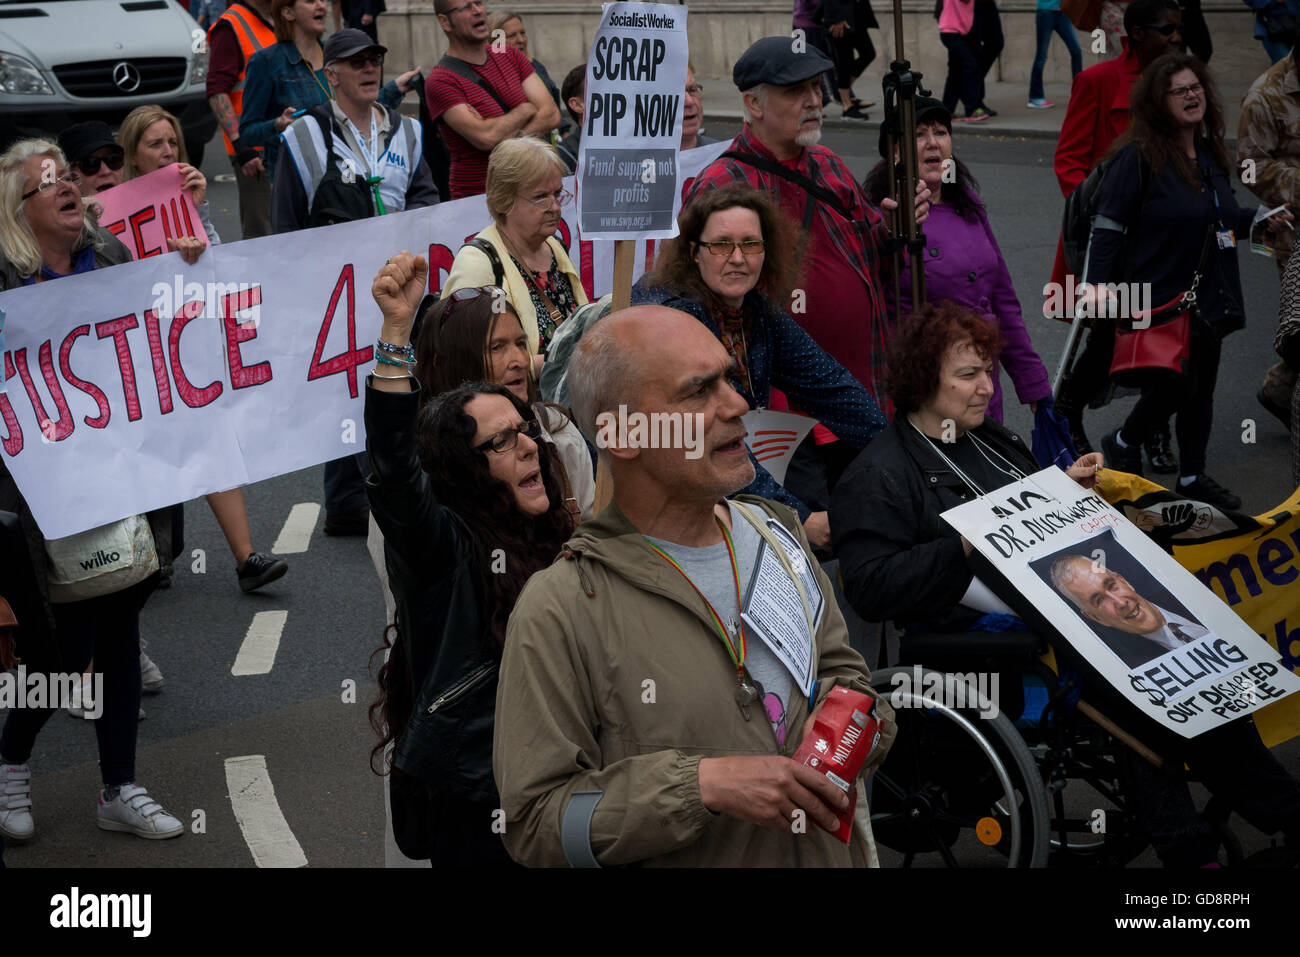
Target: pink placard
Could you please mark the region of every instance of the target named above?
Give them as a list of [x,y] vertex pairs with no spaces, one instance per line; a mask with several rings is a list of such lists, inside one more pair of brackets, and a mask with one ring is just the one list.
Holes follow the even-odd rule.
[[182,190],[179,164],[173,164],[86,198],[102,207],[100,224],[118,237],[131,253],[134,260],[166,253],[168,237],[192,236],[206,240],[206,234],[189,193]]

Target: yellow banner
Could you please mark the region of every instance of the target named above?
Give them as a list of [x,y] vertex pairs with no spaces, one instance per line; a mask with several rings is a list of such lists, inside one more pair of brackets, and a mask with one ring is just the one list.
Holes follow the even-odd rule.
[[[1281,654],[1281,665],[1300,675],[1300,488],[1272,511],[1252,517],[1222,512],[1209,505],[1182,497],[1136,475],[1107,469],[1101,471],[1096,491],[1166,549]],[[1255,720],[1263,742],[1271,747],[1300,734],[1300,693],[1255,712]]]

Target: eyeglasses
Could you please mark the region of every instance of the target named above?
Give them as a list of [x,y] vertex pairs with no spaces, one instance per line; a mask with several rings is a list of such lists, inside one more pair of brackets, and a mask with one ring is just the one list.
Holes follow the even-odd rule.
[[105,157],[92,156],[74,163],[84,175],[92,176],[100,172],[101,164],[113,171],[121,170],[124,163],[124,156],[116,153]]
[[698,97],[701,96],[705,89],[703,85],[697,83],[697,84],[690,85],[685,88],[685,94]]
[[739,248],[745,257],[763,255],[765,248],[765,240],[750,240],[739,242],[724,240],[722,241],[699,241],[697,245],[708,250],[713,256],[721,258],[729,258],[734,254],[734,250]]
[[474,447],[475,451],[486,452],[490,450],[497,453],[507,452],[515,448],[520,434],[525,435],[535,442],[540,439],[541,431],[539,423],[535,420],[531,420],[518,427],[506,429],[496,433],[486,441]]
[[371,65],[378,67],[382,67],[384,60],[384,54],[376,52],[372,53],[361,52],[343,60],[352,68],[356,70],[363,70],[366,66]]
[[1166,37],[1170,37],[1176,32],[1180,31],[1182,25],[1178,24],[1161,24],[1163,25],[1148,24],[1143,27],[1143,29],[1157,32]]
[[56,179],[43,181],[35,188],[21,195],[20,201],[25,201],[33,196],[51,189],[55,188],[59,185],[64,183],[76,186],[80,183],[81,178],[76,172],[68,171]]
[[1172,88],[1167,95],[1179,98],[1198,95],[1202,92],[1204,88],[1200,82],[1191,85],[1180,87]]
[[476,7],[481,9],[485,9],[485,3],[481,0],[467,0],[469,1],[445,11],[444,15],[449,17],[464,10]]
[[554,203],[562,208],[568,205],[574,198],[573,194],[567,190],[561,189],[555,193],[547,195],[537,199],[527,198],[526,201],[535,207],[544,210],[549,209],[552,203]]

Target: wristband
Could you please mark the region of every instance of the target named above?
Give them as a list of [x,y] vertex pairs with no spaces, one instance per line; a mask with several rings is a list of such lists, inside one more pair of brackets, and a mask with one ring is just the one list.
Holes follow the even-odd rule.
[[375,346],[377,352],[404,359],[409,362],[414,362],[414,347],[409,343],[404,346],[400,346],[386,342],[381,339],[376,341]]
[[378,353],[375,358],[379,364],[393,366],[404,369],[413,366],[415,360],[401,360],[382,353]]

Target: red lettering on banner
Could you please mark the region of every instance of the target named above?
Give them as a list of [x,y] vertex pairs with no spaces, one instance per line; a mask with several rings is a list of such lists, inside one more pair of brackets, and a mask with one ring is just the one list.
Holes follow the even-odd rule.
[[237,312],[262,304],[262,296],[260,284],[222,296],[220,309],[225,331],[227,352],[232,388],[239,389],[254,386],[271,380],[273,375],[269,361],[264,361],[251,366],[244,366],[239,344],[257,337],[256,323],[239,323],[236,317]]
[[169,331],[168,342],[173,377],[180,398],[189,408],[199,408],[211,403],[223,392],[223,385],[220,379],[215,380],[207,386],[200,389],[193,385],[185,374],[181,363],[179,347],[181,334],[188,323],[202,315],[205,309],[205,301],[197,300],[183,305],[172,320]]
[[653,269],[655,253],[655,240],[646,240],[644,265],[643,272],[649,272]]
[[568,223],[561,217],[558,226],[561,240],[566,250],[571,247],[571,232]]
[[65,338],[60,349],[60,370],[70,385],[94,399],[100,412],[96,418],[84,417],[85,424],[93,428],[105,428],[110,420],[110,408],[106,395],[95,385],[79,378],[70,369],[70,353],[73,345],[78,338],[89,334],[90,328],[88,324],[83,324],[70,332]]
[[[193,237],[197,235],[189,215],[188,207],[174,197],[159,207],[163,232],[167,238],[175,238],[179,236]],[[183,214],[185,223],[183,230],[179,224]],[[171,214],[168,218],[168,206],[170,206]]]
[[152,363],[158,395],[160,412],[165,415],[173,410],[170,382],[167,371],[166,356],[162,344],[158,318],[152,309],[144,312],[144,318]]
[[109,224],[104,228],[120,239],[125,232],[126,228],[126,224],[124,220],[119,220]]
[[439,293],[442,287],[442,271],[450,273],[454,260],[454,254],[447,246],[440,244],[430,244],[428,251],[428,261],[430,269],[428,285],[429,294]]
[[[326,314],[318,335],[307,376],[308,382],[340,372],[346,371],[350,396],[355,399],[358,394],[358,387],[356,367],[373,359],[373,347],[369,346],[357,350],[355,332],[354,267],[350,262],[342,270],[328,305]],[[322,355],[341,295],[346,288],[347,351],[322,362]]]
[[157,247],[149,248],[145,247],[142,235],[142,229],[145,224],[156,218],[156,208],[151,206],[137,211],[128,217],[138,258],[145,258],[162,254],[163,250]]
[[[7,392],[0,392],[0,415],[5,423],[7,434],[3,441],[3,447],[6,453],[12,457],[18,455],[23,447],[23,433],[19,422],[13,409]],[[6,352],[4,356],[4,372],[6,381],[11,380],[15,373],[14,367],[10,353]]]
[[128,420],[132,422],[141,418],[141,411],[137,391],[132,356],[126,338],[127,331],[138,327],[138,321],[134,313],[109,321],[98,323],[95,328],[98,339],[113,338],[122,379],[123,391],[127,409]]
[[595,301],[594,290],[594,243],[589,240],[582,240],[579,244],[580,266],[580,278],[589,301]]
[[47,340],[40,346],[38,361],[58,414],[57,422],[51,420],[35,388],[28,369],[25,349],[15,350],[14,359],[20,377],[31,402],[41,432],[48,441],[60,441],[72,433],[74,425],[61,385],[58,380],[53,366],[51,342]]

